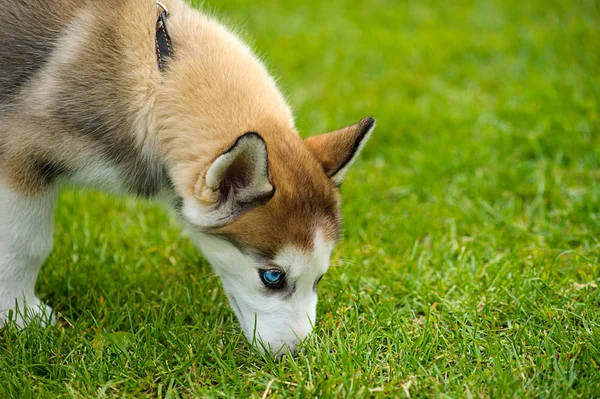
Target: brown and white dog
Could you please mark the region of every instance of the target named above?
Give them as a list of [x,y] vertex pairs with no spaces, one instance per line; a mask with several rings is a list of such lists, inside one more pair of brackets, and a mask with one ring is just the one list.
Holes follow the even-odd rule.
[[220,278],[247,339],[259,339],[274,354],[285,348],[293,351],[299,342],[310,333],[316,315],[317,283],[327,270],[331,251],[340,234],[340,198],[337,186],[375,127],[373,118],[366,118],[351,127],[302,140],[297,133],[290,108],[264,66],[244,43],[222,25],[178,0],[165,0],[163,5],[152,0],[0,0],[2,13],[0,57],[0,322],[12,316],[20,326],[35,318],[50,322],[51,309],[37,298],[33,290],[39,270],[51,250],[53,239],[53,215],[59,189],[65,185],[85,186],[143,197],[165,199],[177,212]]

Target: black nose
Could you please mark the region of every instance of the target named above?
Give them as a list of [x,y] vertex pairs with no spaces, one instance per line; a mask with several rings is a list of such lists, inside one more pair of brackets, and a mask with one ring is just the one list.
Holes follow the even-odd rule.
[[284,359],[289,356],[290,357],[295,357],[295,356],[298,352],[297,348],[292,348],[294,349],[286,349],[284,352],[283,350],[276,354],[275,355],[275,359],[279,361],[283,360]]
[[295,356],[301,352],[298,347],[300,340],[294,340],[293,342],[289,343],[287,343],[276,353],[274,355],[276,359],[280,360],[286,356],[290,356],[294,357]]

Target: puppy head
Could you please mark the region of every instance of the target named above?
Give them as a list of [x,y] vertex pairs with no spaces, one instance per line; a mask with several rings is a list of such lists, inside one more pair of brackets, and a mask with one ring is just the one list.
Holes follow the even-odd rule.
[[216,158],[196,183],[193,197],[184,199],[182,215],[195,233],[197,243],[220,277],[233,309],[247,338],[259,343],[259,347],[275,354],[295,351],[297,344],[311,332],[316,316],[317,284],[328,268],[331,251],[340,234],[339,186],[349,166],[356,157],[369,137],[376,123],[372,118],[365,118],[358,124],[323,135],[315,136],[303,141],[293,134],[279,140],[272,134],[264,136],[274,138],[268,141],[258,132],[249,132],[242,135]]

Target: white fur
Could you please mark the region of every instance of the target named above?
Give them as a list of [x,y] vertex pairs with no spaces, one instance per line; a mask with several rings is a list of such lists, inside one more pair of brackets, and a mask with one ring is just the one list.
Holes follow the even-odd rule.
[[52,249],[53,241],[54,211],[57,199],[57,194],[56,190],[34,199],[19,196],[13,192],[0,179],[0,326],[6,320],[12,309],[15,320],[19,326],[24,326],[32,318],[41,317],[43,322],[49,322],[52,310],[41,302],[34,293],[34,287],[40,268]]
[[331,177],[333,181],[337,184],[341,184],[348,170],[352,164],[358,156],[362,151],[364,146],[369,140],[374,129],[376,125],[375,121],[369,130],[363,137],[357,149],[352,156],[352,158],[347,162],[345,166],[338,171],[335,175]]
[[258,270],[269,266],[258,264],[254,257],[243,253],[228,242],[212,235],[201,234],[197,236],[199,246],[218,274],[234,311],[247,338],[251,341],[255,339],[260,342],[270,351],[275,354],[281,354],[287,349],[294,352],[299,342],[311,333],[316,316],[317,294],[314,289],[315,281],[328,270],[333,243],[325,242],[321,231],[316,231],[313,251],[308,252],[293,246],[283,248],[274,259],[274,263],[286,272],[286,284],[290,287],[295,284],[296,288],[292,295],[286,295],[286,291],[279,292],[266,289],[261,281]]

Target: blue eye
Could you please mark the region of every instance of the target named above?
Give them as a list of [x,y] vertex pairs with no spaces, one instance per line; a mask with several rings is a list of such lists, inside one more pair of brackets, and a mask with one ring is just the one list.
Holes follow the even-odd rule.
[[285,273],[278,269],[272,269],[262,270],[259,271],[262,282],[269,288],[274,288],[274,289],[282,287],[285,279]]

